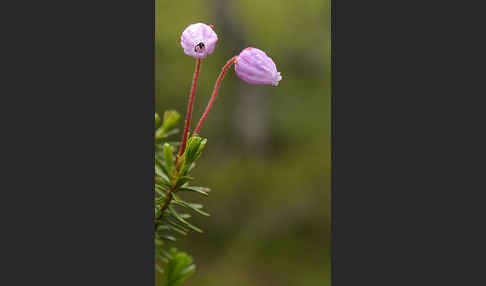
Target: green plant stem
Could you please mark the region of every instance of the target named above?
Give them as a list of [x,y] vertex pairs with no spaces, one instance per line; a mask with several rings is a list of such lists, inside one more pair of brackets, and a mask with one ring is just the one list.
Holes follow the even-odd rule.
[[[170,203],[173,198],[173,194],[176,190],[177,191],[174,187],[170,187],[168,191],[167,192],[166,198],[164,202],[161,206],[160,216],[155,219],[158,220],[161,218],[162,218],[164,212],[170,204]],[[182,160],[180,158],[182,157],[179,157],[176,162],[176,167],[175,174],[172,180],[171,185],[174,186],[177,179],[179,175],[181,164]],[[156,226],[157,228],[157,223]]]
[[170,188],[167,193],[167,197],[165,201],[164,200],[164,204],[161,207],[161,212],[160,216],[162,216],[163,213],[170,203],[171,199],[172,201],[174,189],[172,188]]
[[166,199],[164,202],[161,206],[161,210],[159,216],[155,218],[155,230],[156,230],[159,224],[158,223],[163,216],[165,210],[166,210],[170,203],[173,198],[174,189],[172,187],[168,190]]

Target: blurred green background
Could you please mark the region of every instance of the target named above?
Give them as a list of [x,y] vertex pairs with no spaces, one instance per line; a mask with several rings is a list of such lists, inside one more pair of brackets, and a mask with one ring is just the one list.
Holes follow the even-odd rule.
[[294,1],[256,0],[234,1],[217,0],[205,1],[177,1],[155,0],[156,111],[160,113],[168,109],[176,109],[184,116],[195,63],[194,59],[184,54],[180,44],[180,34],[190,24],[198,22],[213,24],[219,39],[214,53],[202,61],[192,123],[193,129],[208,102],[216,78],[225,62],[248,46],[256,47],[266,52],[275,62],[283,78],[278,87],[246,84],[236,76],[233,69],[226,75],[214,106],[200,132],[201,136],[208,138],[207,147],[194,172],[195,184],[212,188],[208,198],[193,197],[203,204],[212,217],[195,216],[190,220],[205,230],[204,234],[193,233],[186,237],[178,237],[177,248],[193,255],[197,268],[196,274],[185,282],[184,286],[330,285],[330,210],[331,140],[330,7],[330,0],[306,0]]

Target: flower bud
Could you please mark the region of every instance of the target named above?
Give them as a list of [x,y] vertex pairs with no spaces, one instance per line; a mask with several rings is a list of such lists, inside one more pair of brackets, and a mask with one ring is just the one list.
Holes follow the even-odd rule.
[[207,57],[207,55],[212,54],[216,45],[218,38],[216,34],[211,27],[205,24],[201,23],[196,23],[188,26],[183,32],[181,36],[181,45],[184,50],[184,53],[194,58],[198,59],[202,59]]
[[175,127],[175,126],[178,122],[180,118],[180,114],[176,111],[172,110],[167,110],[169,111],[165,111],[163,118],[163,122],[161,128],[162,132],[165,133],[171,129]]
[[262,51],[256,48],[250,47],[243,50],[238,56],[235,65],[235,71],[239,78],[249,83],[254,84],[260,84],[277,86],[279,82],[282,78],[279,71],[277,72],[276,66],[272,59],[269,57]]

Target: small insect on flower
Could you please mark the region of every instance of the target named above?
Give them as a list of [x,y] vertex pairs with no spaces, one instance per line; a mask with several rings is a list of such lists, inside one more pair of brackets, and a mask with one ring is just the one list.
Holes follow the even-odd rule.
[[184,53],[194,58],[198,59],[202,59],[213,53],[215,47],[218,40],[217,34],[214,31],[211,26],[201,23],[196,23],[188,26],[183,32],[181,36],[181,45],[184,50]]
[[197,45],[196,45],[195,49],[194,49],[196,53],[200,53],[204,48],[204,46],[205,48],[204,43],[200,42],[202,43],[200,43]]
[[238,56],[235,65],[235,71],[238,77],[247,82],[253,84],[260,84],[277,86],[282,78],[280,72],[277,72],[276,66],[273,60],[265,54],[266,53],[256,48],[250,47],[243,50]]

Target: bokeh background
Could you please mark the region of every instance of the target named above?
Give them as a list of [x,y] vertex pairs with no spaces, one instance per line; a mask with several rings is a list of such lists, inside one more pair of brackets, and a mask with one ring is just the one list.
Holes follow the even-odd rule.
[[156,111],[160,113],[168,109],[176,109],[184,116],[195,62],[193,58],[186,56],[180,46],[180,35],[187,25],[198,22],[215,25],[219,40],[214,53],[202,62],[192,122],[193,129],[208,101],[218,73],[227,60],[249,46],[260,48],[273,58],[283,78],[278,87],[250,85],[240,80],[232,68],[225,78],[214,106],[199,134],[208,139],[207,147],[194,172],[195,184],[209,187],[213,190],[207,198],[194,197],[203,204],[212,217],[195,216],[190,220],[205,230],[204,234],[193,233],[186,237],[178,237],[177,248],[193,255],[197,268],[196,274],[184,282],[185,286],[213,286],[330,285],[330,221],[331,131],[330,4],[330,0],[301,0],[297,1],[255,0],[233,1],[218,0],[200,1],[177,1],[155,0],[155,53]]

